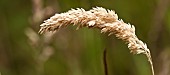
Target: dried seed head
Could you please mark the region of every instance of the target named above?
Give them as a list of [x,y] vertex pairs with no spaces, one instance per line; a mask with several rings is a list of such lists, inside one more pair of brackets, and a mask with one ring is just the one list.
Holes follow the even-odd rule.
[[97,7],[85,12],[84,8],[83,10],[82,8],[72,9],[67,12],[59,14],[56,14],[49,19],[44,21],[44,23],[40,25],[41,27],[39,33],[43,33],[45,31],[54,31],[59,29],[63,27],[65,27],[71,24],[76,25],[78,25],[78,29],[80,27],[92,27],[101,29],[101,33],[105,33],[107,32],[110,34],[108,35],[114,34],[120,39],[121,39],[127,43],[128,43],[128,47],[131,51],[132,53],[137,54],[149,52],[150,53],[148,48],[147,47],[143,42],[139,40],[135,34],[135,28],[134,26],[123,22],[123,20],[118,20],[118,17],[116,13],[115,15],[115,12],[111,10],[107,10],[101,7]]

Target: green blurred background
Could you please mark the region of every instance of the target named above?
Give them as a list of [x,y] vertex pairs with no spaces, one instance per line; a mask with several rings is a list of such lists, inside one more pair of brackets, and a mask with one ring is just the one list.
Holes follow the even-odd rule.
[[154,67],[156,75],[170,75],[170,0],[12,0],[0,0],[0,71],[1,75],[104,75],[103,54],[105,47],[107,51],[107,57],[108,75],[151,75],[150,65],[147,61],[147,58],[143,55],[134,55],[129,52],[129,50],[122,40],[118,40],[114,35],[108,36],[105,34],[101,34],[99,29],[94,29],[82,28],[76,31],[76,26],[71,26],[64,28],[57,32],[53,33],[47,33],[42,35],[38,34],[39,26],[44,20],[57,13],[65,12],[72,8],[80,7],[88,10],[93,7],[100,6],[109,9],[115,10],[121,20],[122,19],[128,23],[135,25],[136,29],[136,33],[139,38],[146,43],[151,51],[153,59]]

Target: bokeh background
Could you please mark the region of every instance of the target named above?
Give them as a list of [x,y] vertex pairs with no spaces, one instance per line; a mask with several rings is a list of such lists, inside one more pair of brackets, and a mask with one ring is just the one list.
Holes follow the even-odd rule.
[[135,25],[136,29],[136,33],[139,38],[146,43],[151,51],[153,59],[154,67],[156,75],[170,75],[170,0],[12,0],[0,0],[0,71],[1,75],[105,75],[104,69],[103,58],[103,52],[105,48],[107,52],[106,57],[108,69],[108,75],[151,75],[150,65],[149,64],[146,57],[143,55],[134,55],[129,52],[129,50],[122,40],[118,40],[114,35],[108,36],[105,34],[101,34],[99,29],[94,29],[82,28],[76,31],[76,26],[71,26],[62,29],[57,32],[49,33],[41,34],[43,35],[38,34],[39,26],[44,20],[57,13],[65,12],[72,8],[80,7],[88,10],[93,7],[100,6],[109,9],[115,10],[121,20],[122,19],[128,23]]

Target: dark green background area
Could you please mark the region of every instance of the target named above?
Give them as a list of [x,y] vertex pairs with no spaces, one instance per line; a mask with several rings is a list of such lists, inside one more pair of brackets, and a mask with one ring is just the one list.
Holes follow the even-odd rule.
[[[78,30],[76,30],[76,26],[70,26],[62,29],[53,35],[48,44],[44,44],[44,40],[43,35],[38,34],[39,26],[43,21],[56,13],[66,12],[72,8],[83,8],[87,10],[97,6],[103,7],[107,9],[115,10],[119,17],[119,19],[123,19],[125,23],[130,23],[136,27],[136,34],[142,41],[146,43],[151,51],[156,75],[162,75],[160,74],[170,75],[170,13],[170,1],[166,0],[42,0],[43,8],[50,6],[53,10],[51,14],[47,16],[38,22],[33,24],[32,21],[33,14],[35,14],[33,10],[33,4],[31,0],[0,0],[0,71],[1,75],[104,75],[103,54],[104,49],[108,50],[107,51],[107,58],[108,71],[109,75],[151,75],[150,65],[149,64],[146,57],[143,55],[135,55],[131,54],[125,43],[121,40],[117,39],[114,35],[108,36],[106,32],[106,34],[100,33],[100,30],[96,29],[88,28],[81,28]],[[26,34],[27,29],[32,29],[39,38],[39,43],[38,41],[35,45],[31,45],[31,42]],[[52,53],[46,60],[45,56],[41,61],[39,58],[43,52],[43,50],[47,45],[52,47]],[[168,69],[164,67],[169,66]],[[165,72],[167,69],[169,72]],[[48,53],[48,51],[44,53]]]

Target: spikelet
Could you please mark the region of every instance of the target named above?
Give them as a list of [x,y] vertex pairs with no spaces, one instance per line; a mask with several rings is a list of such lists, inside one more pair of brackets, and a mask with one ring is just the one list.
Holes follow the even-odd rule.
[[[44,32],[50,31],[54,31],[72,24],[74,25],[78,25],[78,30],[81,27],[97,28],[101,30],[101,33],[109,33],[109,35],[114,34],[117,38],[122,40],[126,42],[128,44],[128,48],[129,48],[131,53],[136,54],[141,54],[141,53],[146,55],[152,67],[152,71],[153,71],[152,59],[151,58],[150,51],[147,47],[147,45],[140,40],[139,40],[135,34],[135,27],[132,25],[126,23],[121,20],[118,19],[118,15],[114,13],[116,12],[111,10],[106,10],[106,9],[101,7],[97,7],[85,12],[84,8],[83,10],[82,8],[72,9],[67,12],[59,14],[56,14],[49,19],[44,21],[44,23],[40,25],[41,27],[40,31],[39,32],[41,35]],[[154,75],[154,72],[151,73]]]

